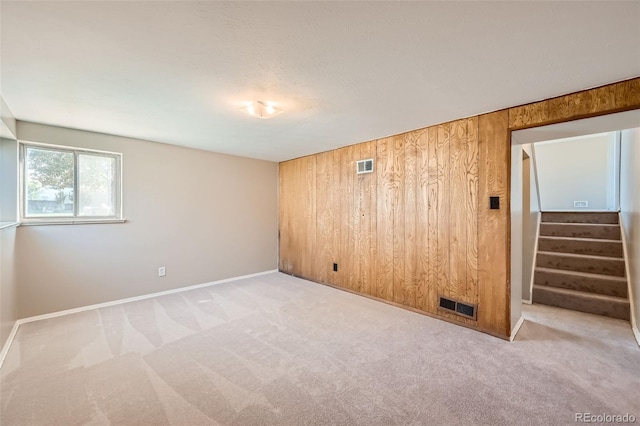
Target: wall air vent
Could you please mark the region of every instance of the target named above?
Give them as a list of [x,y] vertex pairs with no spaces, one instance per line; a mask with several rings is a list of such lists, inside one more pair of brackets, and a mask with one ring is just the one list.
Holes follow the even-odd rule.
[[443,297],[439,297],[439,307],[446,310],[455,311],[456,306],[456,302],[452,300]]
[[475,320],[476,319],[475,312],[475,306],[462,303],[463,302],[457,302],[456,307],[456,313],[463,316],[471,318]]
[[439,299],[438,309],[446,311],[468,318],[475,320],[477,319],[477,306],[468,304],[451,299],[440,296]]
[[373,166],[374,160],[372,159],[364,159],[366,160],[361,160],[357,161],[357,174],[362,174],[369,173],[373,172]]

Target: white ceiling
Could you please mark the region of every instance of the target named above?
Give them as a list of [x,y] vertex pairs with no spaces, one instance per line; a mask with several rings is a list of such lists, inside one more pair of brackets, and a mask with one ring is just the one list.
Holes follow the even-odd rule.
[[[18,119],[139,138],[267,160],[283,160],[617,81],[640,75],[640,2],[250,2],[1,2],[0,93]],[[240,107],[248,100],[274,101],[286,112],[268,121],[241,114]]]

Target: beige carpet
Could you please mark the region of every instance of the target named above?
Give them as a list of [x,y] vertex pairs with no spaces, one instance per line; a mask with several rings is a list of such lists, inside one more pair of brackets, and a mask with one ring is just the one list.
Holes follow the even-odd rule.
[[452,424],[573,424],[576,412],[619,414],[631,413],[640,419],[640,351],[626,322],[542,306],[525,307],[526,320],[515,342],[511,343],[355,295],[280,274],[270,275],[22,325],[0,373],[1,425],[64,425],[87,424],[150,425],[354,424],[369,425]]

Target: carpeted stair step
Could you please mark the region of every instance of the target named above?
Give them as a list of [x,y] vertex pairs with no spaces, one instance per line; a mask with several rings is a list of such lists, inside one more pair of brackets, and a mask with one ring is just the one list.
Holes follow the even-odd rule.
[[623,258],[622,242],[615,240],[585,238],[563,237],[540,236],[537,250],[549,252],[558,252],[580,254]]
[[595,224],[573,223],[541,223],[540,228],[540,236],[572,237],[577,238],[603,239],[612,240],[621,240],[620,227],[616,224]]
[[627,298],[628,294],[627,282],[626,278],[588,273],[545,268],[535,268],[535,285],[540,285],[600,294],[623,298]]
[[617,212],[543,212],[541,220],[543,222],[566,223],[577,223],[600,224],[619,224],[619,217]]
[[628,299],[599,294],[589,293],[562,288],[533,285],[533,302],[537,303],[599,315],[625,320],[629,320],[630,314],[629,302]]
[[623,277],[625,276],[625,268],[624,259],[611,257],[585,255],[565,253],[547,252],[539,251],[537,255],[537,260],[536,265],[537,267],[575,271]]

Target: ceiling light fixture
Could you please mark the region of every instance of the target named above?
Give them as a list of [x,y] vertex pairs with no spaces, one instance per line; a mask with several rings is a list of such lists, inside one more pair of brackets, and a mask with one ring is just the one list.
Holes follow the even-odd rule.
[[257,101],[255,102],[248,102],[245,106],[241,108],[242,111],[252,116],[263,119],[268,119],[274,117],[279,114],[283,112],[283,110],[276,108],[272,102]]

